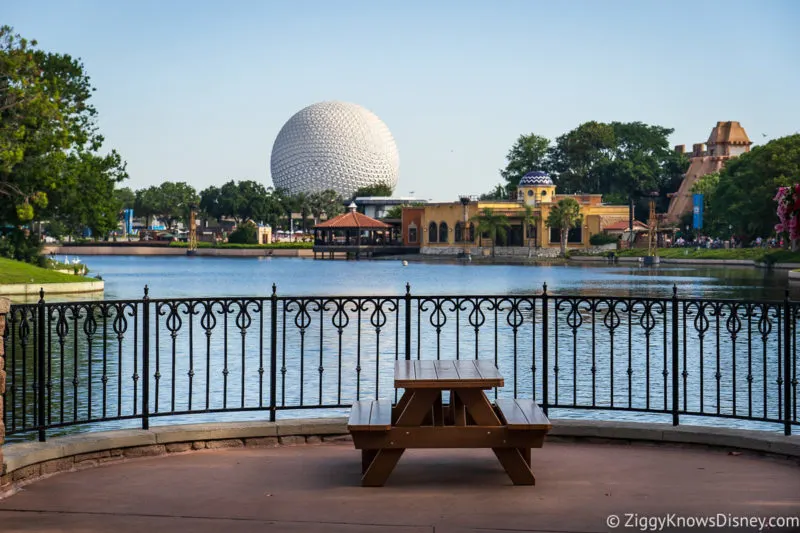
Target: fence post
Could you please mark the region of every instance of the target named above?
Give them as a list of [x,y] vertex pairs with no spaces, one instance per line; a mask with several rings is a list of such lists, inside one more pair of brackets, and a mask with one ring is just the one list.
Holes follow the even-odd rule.
[[784,307],[784,347],[783,359],[784,365],[783,375],[784,397],[784,434],[788,437],[792,432],[792,406],[791,351],[791,338],[792,332],[791,324],[792,320],[791,306],[789,296],[789,290],[785,290]]
[[410,361],[411,357],[411,305],[410,284],[406,283],[406,292],[404,297],[405,303],[405,359]]
[[44,290],[40,287],[37,315],[37,380],[38,438],[39,442],[46,442],[46,436],[45,428],[46,422],[45,367],[46,363],[45,344],[45,328],[46,312],[44,296]]
[[673,426],[679,426],[679,338],[678,334],[679,320],[677,292],[677,286],[673,284],[672,309],[672,372],[672,422]]
[[542,302],[543,306],[542,315],[543,318],[542,323],[542,409],[546,416],[548,413],[548,362],[548,332],[549,313],[547,287],[545,282],[543,286]]
[[143,316],[142,344],[142,429],[149,430],[149,384],[150,370],[149,366],[150,338],[150,309],[149,288],[145,284],[144,291],[144,296],[142,302],[142,318]]
[[276,419],[277,387],[277,301],[276,284],[272,284],[272,294],[270,300],[270,369],[270,422],[275,422]]

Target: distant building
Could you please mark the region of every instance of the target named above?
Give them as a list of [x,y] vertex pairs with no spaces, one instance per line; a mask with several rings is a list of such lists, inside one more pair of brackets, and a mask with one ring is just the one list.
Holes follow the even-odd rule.
[[[560,248],[560,231],[547,226],[546,222],[551,209],[562,199],[573,198],[579,203],[584,224],[568,232],[568,248],[588,248],[590,235],[603,232],[606,226],[628,219],[628,205],[607,205],[602,203],[602,194],[556,195],[556,186],[545,172],[537,171],[526,174],[520,181],[516,200],[477,200],[463,196],[461,201],[445,203],[432,203],[422,206],[403,208],[401,228],[404,246],[418,246],[422,254],[460,254],[469,246],[491,247],[491,239],[477,234],[473,218],[488,207],[493,213],[507,216],[510,224],[504,244],[509,247]],[[536,222],[526,228],[523,222],[526,204],[532,207]]]
[[411,197],[402,197],[398,198],[388,197],[370,196],[372,197],[356,197],[354,200],[357,206],[358,211],[369,217],[380,219],[385,218],[388,211],[394,206],[404,205],[424,204],[428,202]]
[[[741,124],[735,121],[720,122],[713,128],[706,144],[700,143],[694,144],[690,159],[690,165],[677,192],[673,194],[671,199],[666,217],[667,223],[675,223],[680,222],[681,217],[692,210],[692,187],[701,177],[721,170],[727,161],[749,151],[752,144]],[[677,153],[685,153],[685,145],[679,145],[674,148]]]

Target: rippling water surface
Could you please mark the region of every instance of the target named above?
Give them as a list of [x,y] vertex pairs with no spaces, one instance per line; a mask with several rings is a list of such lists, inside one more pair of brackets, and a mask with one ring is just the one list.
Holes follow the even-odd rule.
[[[280,295],[397,295],[405,293],[405,285],[409,282],[413,294],[486,294],[539,293],[546,282],[549,291],[564,294],[634,296],[671,296],[672,286],[677,285],[680,297],[768,299],[781,299],[787,286],[787,273],[747,267],[658,266],[653,268],[620,266],[559,265],[555,266],[466,264],[453,262],[410,262],[406,267],[398,260],[353,261],[288,258],[229,258],[195,257],[85,256],[80,259],[89,266],[92,275],[100,274],[106,282],[105,299],[140,298],[145,285],[149,285],[151,298],[164,298],[223,296],[265,296],[271,293],[271,284],[276,283]],[[793,289],[792,296],[800,299],[800,290]]]

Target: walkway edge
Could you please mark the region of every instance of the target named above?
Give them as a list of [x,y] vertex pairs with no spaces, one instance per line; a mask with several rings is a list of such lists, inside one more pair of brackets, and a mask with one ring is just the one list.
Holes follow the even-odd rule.
[[40,283],[0,284],[0,296],[30,295],[34,295],[38,296],[40,289],[45,291],[46,294],[58,294],[79,293],[100,292],[104,290],[104,281],[99,280],[97,281],[79,281],[63,283]]
[[[127,459],[206,449],[312,444],[328,441],[349,440],[346,418],[318,418],[314,419],[289,419],[276,422],[241,422],[194,424],[155,427],[149,430],[121,430],[80,434],[54,438],[44,443],[32,442],[8,444],[3,447],[3,466],[0,478],[0,498],[10,494],[23,485],[58,472],[83,469]],[[800,436],[785,436],[779,433],[696,426],[673,426],[665,424],[575,420],[554,420],[548,440],[579,440],[593,442],[627,443],[644,442],[659,444],[695,445],[748,451],[800,460]]]

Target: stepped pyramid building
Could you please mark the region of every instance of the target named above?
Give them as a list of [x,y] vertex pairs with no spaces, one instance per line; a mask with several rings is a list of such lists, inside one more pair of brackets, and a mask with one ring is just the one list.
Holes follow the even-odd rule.
[[[740,122],[734,121],[717,122],[705,144],[699,143],[693,145],[693,150],[690,156],[690,165],[680,186],[678,191],[672,196],[666,217],[667,223],[677,223],[684,214],[692,211],[692,186],[703,176],[721,170],[726,161],[749,151],[752,144]],[[674,148],[678,153],[685,153],[685,145],[679,145]]]

